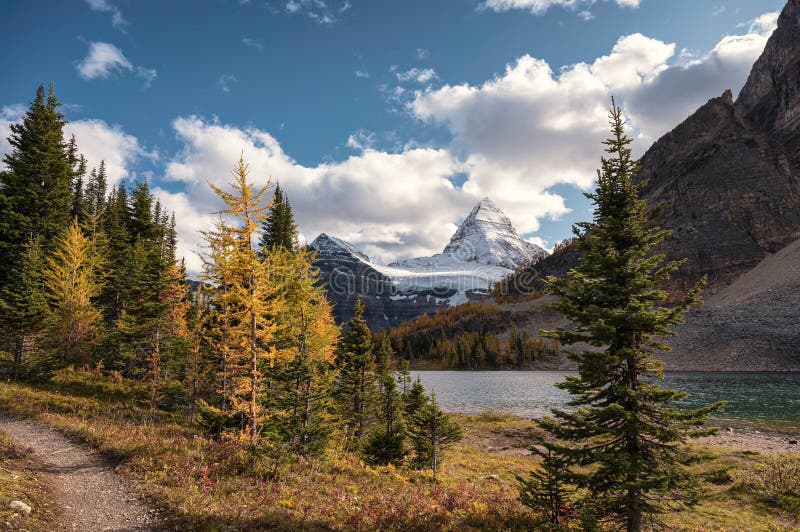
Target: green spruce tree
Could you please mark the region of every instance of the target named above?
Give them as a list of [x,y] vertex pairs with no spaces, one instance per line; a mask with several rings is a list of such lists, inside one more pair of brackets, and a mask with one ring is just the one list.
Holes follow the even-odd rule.
[[87,162],[84,156],[78,153],[77,140],[73,133],[67,145],[67,156],[70,167],[72,171],[71,181],[72,185],[72,198],[70,218],[78,218],[79,222],[83,223],[83,214],[86,209],[86,204],[84,194],[84,178],[86,174],[87,166]]
[[335,424],[335,406],[332,399],[335,374],[333,356],[338,334],[324,288],[319,285],[319,271],[313,267],[314,252],[303,249],[293,251],[276,246],[267,257],[271,273],[279,278],[281,287],[276,296],[281,302],[282,311],[275,316],[277,327],[273,343],[280,354],[281,361],[270,372],[272,406],[267,424],[276,445],[276,467],[284,454],[309,457],[321,454],[326,448]]
[[271,205],[262,224],[262,233],[259,243],[259,253],[263,260],[274,248],[282,248],[289,251],[297,249],[298,235],[297,228],[293,216],[291,206],[286,195],[278,184],[275,189]]
[[41,238],[37,236],[25,243],[13,277],[17,282],[5,286],[0,293],[0,313],[3,317],[2,325],[5,330],[4,336],[10,340],[10,349],[13,353],[13,359],[8,375],[15,380],[26,375],[26,354],[37,351],[37,341],[46,327],[49,317],[49,308],[45,289],[43,272],[45,265],[45,258],[41,243]]
[[397,372],[397,379],[401,396],[404,402],[406,399],[407,395],[410,390],[412,382],[409,370],[410,365],[408,359],[403,359]]
[[99,167],[90,171],[89,179],[85,187],[83,204],[90,215],[100,215],[106,211],[107,199],[107,179],[105,167],[105,162],[101,161]]
[[436,480],[442,459],[443,451],[462,439],[462,432],[460,426],[441,410],[437,404],[435,394],[432,393],[428,401],[418,409],[411,419],[408,430],[415,452],[415,465],[422,468],[428,468],[432,470],[434,480]]
[[363,307],[360,300],[357,300],[354,309],[354,317],[347,323],[336,353],[336,364],[339,371],[339,376],[336,392],[342,418],[346,424],[346,434],[348,443],[359,449],[372,422],[372,409],[376,392],[373,374],[374,366],[372,334],[363,317]]
[[578,327],[544,332],[566,346],[581,342],[592,348],[569,354],[579,373],[557,386],[571,393],[574,412],[553,410],[554,418],[546,418],[539,424],[556,439],[542,442],[548,451],[569,468],[559,479],[584,490],[583,506],[591,509],[601,522],[635,532],[647,526],[660,527],[657,517],[672,507],[697,501],[695,481],[684,465],[693,458],[685,445],[686,439],[709,434],[709,430],[701,429],[710,414],[722,406],[718,404],[695,410],[682,409],[678,403],[686,394],[663,388],[657,382],[663,378],[663,364],[653,359],[653,352],[669,348],[661,338],[673,334],[672,328],[682,322],[682,313],[698,301],[701,284],[692,289],[679,305],[667,306],[667,293],[658,288],[680,264],[676,261],[664,263],[664,256],[653,251],[668,233],[648,224],[645,201],[638,198],[642,185],[633,182],[640,166],[631,158],[630,139],[626,136],[621,110],[614,104],[611,111],[611,138],[605,142],[608,157],[603,157],[596,192],[587,195],[595,205],[594,221],[580,224],[574,229],[582,255],[579,265],[562,278],[547,278],[547,286],[558,299],[553,306]]
[[564,478],[568,471],[563,459],[551,449],[544,447],[528,446],[529,451],[542,458],[540,469],[531,471],[527,477],[516,476],[520,491],[520,499],[523,504],[534,510],[537,514],[535,525],[540,528],[551,531],[567,530],[569,521],[573,514],[568,486],[564,483]]
[[419,375],[408,390],[403,399],[406,417],[410,419],[424,406],[428,403],[429,399],[426,394],[424,386],[422,385]]
[[406,457],[405,443],[405,429],[403,417],[403,400],[397,386],[392,365],[394,353],[389,340],[387,336],[383,336],[376,353],[376,378],[379,392],[378,397],[377,427],[370,435],[364,450],[364,454],[369,462],[383,465],[391,463],[398,464]]
[[[127,281],[129,277],[128,270],[134,259],[140,259],[133,256],[131,240],[128,230],[129,225],[128,194],[124,183],[121,183],[111,192],[102,215],[103,229],[108,241],[108,264],[106,269],[108,278],[114,280],[105,285],[100,298],[100,305],[103,311],[106,323],[112,324],[121,318],[124,305],[124,298]],[[98,170],[98,181],[102,174]]]
[[8,140],[13,150],[2,159],[8,169],[0,173],[0,239],[0,289],[10,282],[18,282],[9,278],[20,256],[25,243],[38,236],[44,249],[52,249],[55,242],[67,227],[72,205],[72,191],[73,169],[63,134],[64,119],[58,109],[60,105],[56,98],[52,84],[47,95],[43,86],[39,87],[34,101],[20,123],[11,125],[11,134]]

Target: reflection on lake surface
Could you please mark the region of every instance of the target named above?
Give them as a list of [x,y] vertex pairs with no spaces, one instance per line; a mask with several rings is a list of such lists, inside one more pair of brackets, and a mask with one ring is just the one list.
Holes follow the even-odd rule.
[[[783,428],[800,428],[800,373],[688,372],[668,372],[665,381],[666,386],[691,393],[685,402],[689,406],[701,406],[721,400],[728,401],[724,412],[716,416],[733,424]],[[420,377],[427,390],[435,392],[442,408],[448,411],[477,414],[487,410],[507,412],[522,417],[540,417],[548,413],[552,407],[564,408],[569,397],[567,393],[553,386],[569,373],[553,371],[414,371],[411,375]]]

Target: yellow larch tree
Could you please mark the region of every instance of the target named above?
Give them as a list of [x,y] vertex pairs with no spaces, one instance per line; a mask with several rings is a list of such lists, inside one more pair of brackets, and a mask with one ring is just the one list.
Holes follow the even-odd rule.
[[49,331],[62,363],[88,364],[91,347],[96,339],[101,327],[102,315],[92,300],[100,294],[101,286],[97,279],[97,259],[93,256],[92,243],[83,233],[75,218],[58,241],[53,254],[48,260],[44,273],[44,280],[52,310],[52,322]]
[[260,261],[252,243],[270,204],[263,198],[270,185],[257,189],[248,179],[248,166],[241,156],[227,191],[211,184],[215,193],[222,199],[226,206],[220,213],[223,217],[210,244],[216,248],[221,260],[219,264],[226,282],[225,299],[227,304],[229,325],[227,345],[230,349],[230,370],[231,386],[228,392],[232,409],[247,421],[247,437],[252,443],[258,439],[260,426],[263,421],[266,390],[263,386],[263,369],[272,367],[279,353],[271,341],[276,328],[273,317],[279,311],[280,299],[275,297],[279,287],[275,276],[269,273],[270,263]]

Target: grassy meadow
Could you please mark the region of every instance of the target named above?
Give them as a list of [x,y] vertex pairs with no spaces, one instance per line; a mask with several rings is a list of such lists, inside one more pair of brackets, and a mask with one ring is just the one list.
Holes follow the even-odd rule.
[[[323,530],[393,529],[416,530],[530,530],[535,516],[519,502],[515,478],[537,465],[521,444],[535,429],[533,422],[491,411],[479,416],[455,415],[466,437],[446,453],[439,481],[434,483],[429,472],[403,467],[372,467],[335,445],[320,459],[295,461],[284,464],[278,479],[270,479],[270,465],[230,438],[210,438],[187,426],[182,412],[149,412],[146,389],[137,383],[92,371],[64,371],[38,386],[5,384],[0,388],[0,413],[33,419],[66,432],[117,462],[162,511],[166,525],[173,528]],[[702,447],[711,459],[696,467],[704,484],[706,497],[695,509],[664,516],[678,530],[793,530],[800,524],[800,454],[769,457],[750,451],[727,450],[713,445]],[[38,508],[46,507],[47,491],[27,470],[24,451],[0,438],[3,465],[0,474],[0,499],[7,500],[15,493],[27,493]],[[46,530],[49,516],[34,511],[25,528]]]

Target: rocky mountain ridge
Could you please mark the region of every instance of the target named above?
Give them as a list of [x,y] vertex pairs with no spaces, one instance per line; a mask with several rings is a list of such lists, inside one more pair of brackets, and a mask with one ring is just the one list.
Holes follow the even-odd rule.
[[509,218],[488,198],[483,198],[472,210],[441,253],[432,256],[398,261],[386,266],[375,263],[366,255],[344,240],[324,234],[319,235],[309,246],[317,252],[317,265],[328,288],[329,299],[334,303],[334,315],[340,323],[350,318],[356,300],[361,299],[365,309],[365,318],[373,329],[384,328],[438,309],[473,301],[485,296],[494,283],[505,277],[517,267],[536,261],[548,254],[544,249],[522,239],[516,232]]

